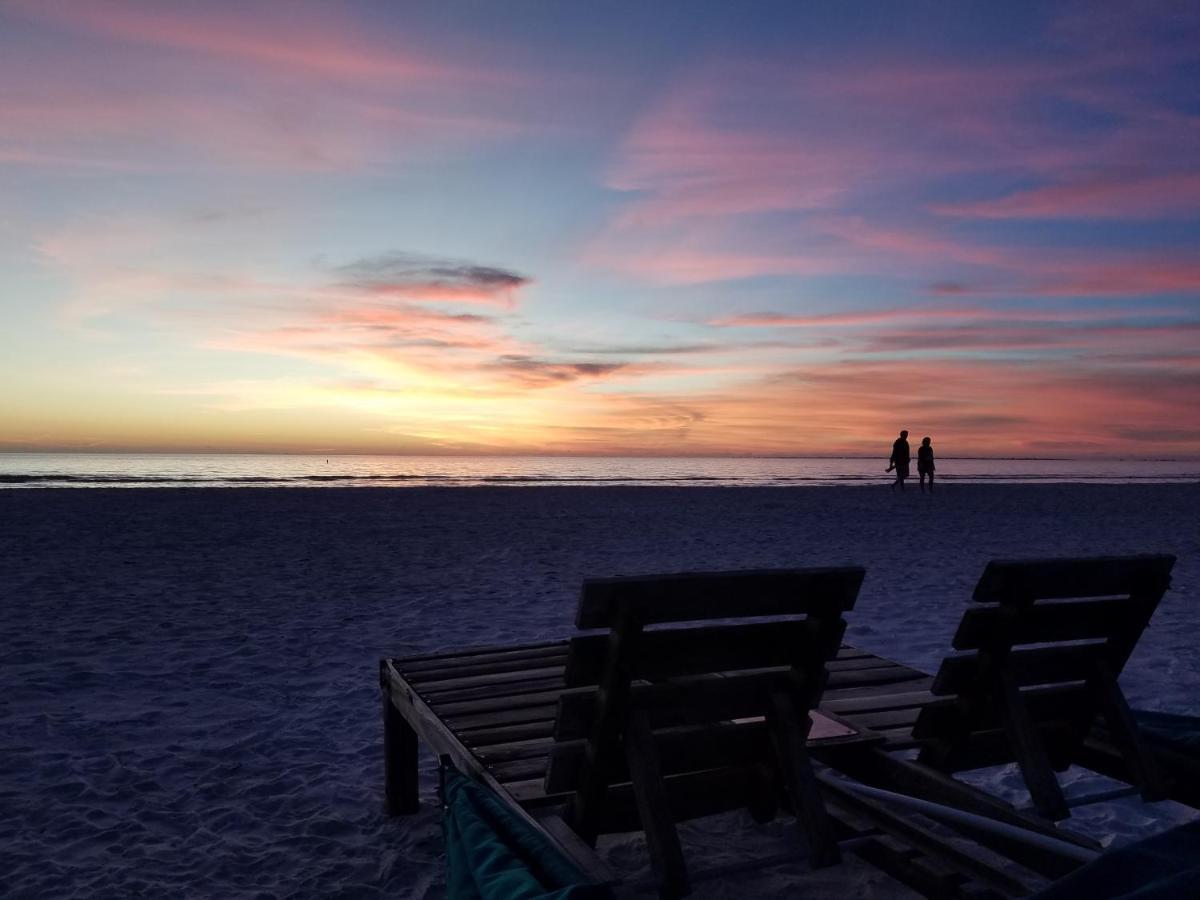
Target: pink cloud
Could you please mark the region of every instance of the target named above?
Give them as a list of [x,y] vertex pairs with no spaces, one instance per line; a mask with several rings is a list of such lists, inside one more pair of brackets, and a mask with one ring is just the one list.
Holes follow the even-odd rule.
[[[1151,53],[1117,55],[1085,41],[1072,46],[1066,29],[1061,53],[976,60],[899,56],[867,59],[851,54],[836,62],[713,61],[684,72],[632,125],[606,173],[607,185],[628,195],[625,203],[586,248],[585,261],[655,281],[684,284],[772,275],[911,273],[941,283],[970,284],[953,267],[975,268],[990,292],[1035,293],[1044,282],[1050,293],[1078,290],[1116,294],[1172,292],[1191,278],[1114,278],[1105,290],[1074,274],[1074,261],[1056,271],[1054,247],[1015,247],[929,214],[966,219],[1029,217],[1080,218],[1152,218],[1192,214],[1200,203],[1200,170],[1195,161],[1200,119],[1171,107],[1156,86],[1167,67],[1196,59],[1194,51],[1177,44],[1168,64]],[[967,176],[999,186],[1021,181],[1040,186],[984,201],[930,202],[948,186],[956,195]],[[1130,34],[1140,34],[1154,23],[1131,15]],[[1105,122],[1081,136],[1078,119]],[[1168,267],[1178,274],[1184,253]],[[1045,109],[1058,105],[1062,115],[1047,115]]]
[[156,4],[96,0],[76,6],[29,0],[12,0],[5,9],[54,26],[139,44],[237,60],[275,72],[321,78],[333,77],[375,83],[385,80],[413,85],[453,82],[494,83],[497,79],[513,85],[515,74],[472,63],[456,62],[409,48],[398,50],[394,43],[380,39],[346,15],[332,14],[330,9],[293,2],[283,7],[240,7],[236,17],[204,6],[187,9]]
[[1062,218],[1126,218],[1174,216],[1193,216],[1200,207],[1200,171],[1149,175],[1111,173],[1062,184],[1054,184],[985,201],[933,205],[930,209],[936,213],[958,217],[987,219]]
[[157,4],[97,2],[79,5],[21,2],[4,6],[10,24],[77,31],[91,40],[77,53],[54,56],[17,46],[0,59],[0,79],[23,85],[20,92],[0,93],[0,160],[46,167],[178,170],[213,164],[302,171],[361,169],[503,139],[543,128],[528,77],[516,63],[485,64],[479,58],[423,46],[416,37],[374,34],[341,8],[289,4],[287,8],[242,6],[233,11]]

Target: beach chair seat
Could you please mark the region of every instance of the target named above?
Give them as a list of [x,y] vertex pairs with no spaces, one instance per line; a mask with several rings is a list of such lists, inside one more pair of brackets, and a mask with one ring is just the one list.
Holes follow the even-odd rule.
[[1165,797],[1162,775],[1140,734],[1117,679],[1169,584],[1174,557],[1166,555],[989,562],[976,588],[973,599],[981,604],[965,612],[952,645],[962,653],[945,658],[930,689],[933,695],[945,698],[922,707],[912,732],[921,749],[917,761],[948,773],[1016,761],[1038,812],[1050,820],[1064,819],[1071,813],[1054,774],[1077,762],[1086,752],[1083,745],[1100,715],[1132,778],[1148,801]]

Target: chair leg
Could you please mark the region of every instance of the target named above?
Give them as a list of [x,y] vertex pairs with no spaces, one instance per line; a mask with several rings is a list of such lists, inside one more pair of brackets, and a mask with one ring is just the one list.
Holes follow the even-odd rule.
[[1016,759],[1037,810],[1043,817],[1056,821],[1070,817],[1070,812],[1054,773],[1039,734],[1012,673],[1004,672],[999,679],[1005,725]]
[[644,710],[632,710],[625,736],[625,749],[635,798],[653,868],[660,884],[660,895],[665,898],[686,896],[690,891],[686,868],[674,820],[669,808],[658,754],[648,716]]
[[772,743],[790,795],[798,822],[808,841],[811,864],[816,868],[832,865],[840,861],[840,855],[806,748],[807,736],[812,723],[806,713],[801,719],[797,706],[788,694],[777,691],[772,693],[770,712],[768,719]]
[[1098,660],[1095,665],[1092,686],[1113,738],[1132,774],[1134,780],[1146,801],[1164,800],[1168,795],[1160,770],[1141,738],[1136,722],[1111,668],[1102,660]]
[[385,775],[385,793],[387,808],[390,815],[416,813],[419,809],[418,770],[418,739],[416,733],[392,703],[388,692],[384,691],[382,700],[383,704]]

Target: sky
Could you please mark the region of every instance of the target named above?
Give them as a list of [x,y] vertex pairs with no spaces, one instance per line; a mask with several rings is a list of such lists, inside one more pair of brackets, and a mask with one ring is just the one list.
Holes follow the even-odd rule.
[[1200,8],[1194,3],[898,3],[192,2],[2,0],[0,21],[0,449],[414,453],[886,455],[898,429],[931,436],[941,455],[1200,457]]

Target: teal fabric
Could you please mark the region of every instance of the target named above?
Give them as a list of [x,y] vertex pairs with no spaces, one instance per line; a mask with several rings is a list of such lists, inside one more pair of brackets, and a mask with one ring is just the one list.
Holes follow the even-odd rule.
[[448,766],[443,772],[442,790],[444,807],[443,830],[446,848],[447,896],[452,900],[599,900],[612,897],[608,887],[587,883],[584,875],[552,846],[539,831],[519,817],[487,788]]
[[1200,821],[1192,822],[1128,846],[1111,851],[1054,883],[1034,896],[1031,900],[1147,900],[1177,900],[1200,897]]

